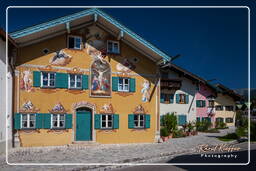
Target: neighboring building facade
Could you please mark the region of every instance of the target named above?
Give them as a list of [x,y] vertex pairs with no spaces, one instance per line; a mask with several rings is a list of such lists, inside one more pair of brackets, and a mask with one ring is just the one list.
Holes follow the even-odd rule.
[[160,109],[160,113],[161,115],[165,115],[167,113],[173,113],[178,116],[177,117],[178,125],[183,125],[183,124],[196,121],[196,101],[195,97],[196,93],[198,90],[198,77],[173,64],[170,65],[172,66],[166,66],[162,67],[161,74],[162,74],[161,79],[161,86]]
[[115,143],[141,143],[158,141],[159,135],[159,97],[160,93],[159,71],[157,62],[170,59],[165,54],[102,12],[96,9],[90,9],[76,14],[16,32],[11,34],[19,46],[16,64],[14,111],[15,109],[15,145],[24,147],[62,145],[80,142]]
[[216,92],[214,88],[211,85],[207,84],[200,83],[199,85],[199,89],[196,94],[195,96],[196,98],[196,113],[197,121],[200,121],[207,120],[214,124],[215,118],[215,112],[214,103],[216,96]]
[[[6,146],[6,139],[9,139],[7,140],[8,144],[8,147],[11,148],[12,146],[12,99],[13,93],[12,89],[13,81],[13,74],[11,64],[12,66],[12,60],[9,60],[9,64],[7,67],[6,54],[6,34],[4,30],[0,28],[0,88],[1,86],[0,93],[0,123],[0,153],[5,152]],[[10,59],[12,59],[15,51],[15,45],[14,41],[9,38],[8,43],[9,52],[8,54]],[[6,88],[6,81],[8,84],[8,88]],[[6,66],[7,68],[7,74],[6,71]],[[6,128],[8,129],[6,132]]]
[[241,96],[240,96],[233,91],[224,86],[220,84],[218,84],[214,86],[216,86],[218,94],[217,93],[217,97],[215,100],[215,122],[218,121],[226,123],[227,126],[235,126],[236,108],[236,101],[237,101],[241,100]]

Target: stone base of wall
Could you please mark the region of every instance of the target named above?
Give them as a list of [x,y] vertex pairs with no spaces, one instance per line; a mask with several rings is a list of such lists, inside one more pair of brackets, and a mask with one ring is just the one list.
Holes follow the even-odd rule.
[[[1,143],[0,141],[0,154],[7,152],[6,151],[6,141],[2,141]],[[12,148],[12,143],[10,139],[8,142],[9,144],[8,145],[9,149]]]

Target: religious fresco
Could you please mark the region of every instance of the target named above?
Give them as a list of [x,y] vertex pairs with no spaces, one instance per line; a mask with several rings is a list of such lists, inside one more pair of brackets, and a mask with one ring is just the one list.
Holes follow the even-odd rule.
[[110,87],[111,81],[111,72],[109,64],[104,60],[96,60],[92,63],[91,68],[91,88],[90,86],[92,96],[111,96],[111,85]]
[[31,77],[32,75],[30,70],[26,70],[22,72],[21,73],[20,88],[22,90],[26,90],[24,91],[31,92],[32,90],[32,81]]
[[144,84],[143,82],[141,91],[142,97],[142,101],[144,102],[148,102],[150,97],[150,91],[149,93],[150,87],[150,82],[146,80],[144,80]]
[[63,106],[59,101],[51,110],[48,111],[51,113],[66,113],[67,112]]
[[21,113],[35,113],[39,111],[39,109],[35,107],[31,101],[29,100],[27,101],[23,104],[21,109],[20,110]]
[[86,53],[91,56],[94,60],[100,60],[102,61],[106,56],[107,47],[106,46],[107,34],[102,30],[95,26],[93,26],[88,28],[86,36],[86,43],[85,45]]
[[133,112],[135,114],[143,114],[147,113],[142,105],[137,105],[139,106],[136,106]]
[[49,62],[51,65],[64,66],[70,63],[72,58],[72,57],[65,52],[63,51],[65,50],[61,50],[56,52],[55,52],[53,57],[49,60]]
[[130,71],[136,68],[136,66],[130,61],[128,60],[130,59],[124,58],[122,62],[123,63],[118,63],[116,66],[117,71],[125,73],[130,72],[132,72]]
[[104,104],[101,108],[99,112],[105,114],[111,114],[115,113],[113,108],[112,104]]

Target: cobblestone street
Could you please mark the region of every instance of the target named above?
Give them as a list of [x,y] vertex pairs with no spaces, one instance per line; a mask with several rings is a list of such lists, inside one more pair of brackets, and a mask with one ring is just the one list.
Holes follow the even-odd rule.
[[[196,136],[193,136],[182,138],[169,139],[169,141],[163,143],[145,144],[131,144],[109,145],[76,145],[56,147],[52,147],[24,148],[20,148],[14,149],[9,151],[8,162],[17,164],[22,163],[73,163],[140,163],[145,162],[150,163],[151,159],[156,159],[160,157],[173,155],[177,155],[194,152],[196,147],[201,144],[207,144],[212,145],[219,144],[223,144],[223,142],[214,137],[224,135],[228,132],[233,132],[235,128],[229,128],[231,129],[221,130],[221,133],[200,133]],[[100,166],[55,166],[50,165],[46,166],[8,166],[5,162],[5,155],[0,155],[0,169],[1,171],[5,170],[9,171],[20,170],[78,170],[81,168],[88,168],[95,169]]]

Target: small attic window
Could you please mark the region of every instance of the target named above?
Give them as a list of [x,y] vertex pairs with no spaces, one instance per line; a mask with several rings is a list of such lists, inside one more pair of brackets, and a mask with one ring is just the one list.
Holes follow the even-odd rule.
[[114,41],[108,40],[107,43],[107,52],[110,53],[119,54],[120,52],[119,42],[118,41]]
[[68,36],[68,48],[71,49],[81,49],[81,47],[82,41],[80,40],[82,40],[81,37],[77,36]]
[[49,49],[45,48],[44,47],[43,52],[44,54],[48,54],[49,53]]

